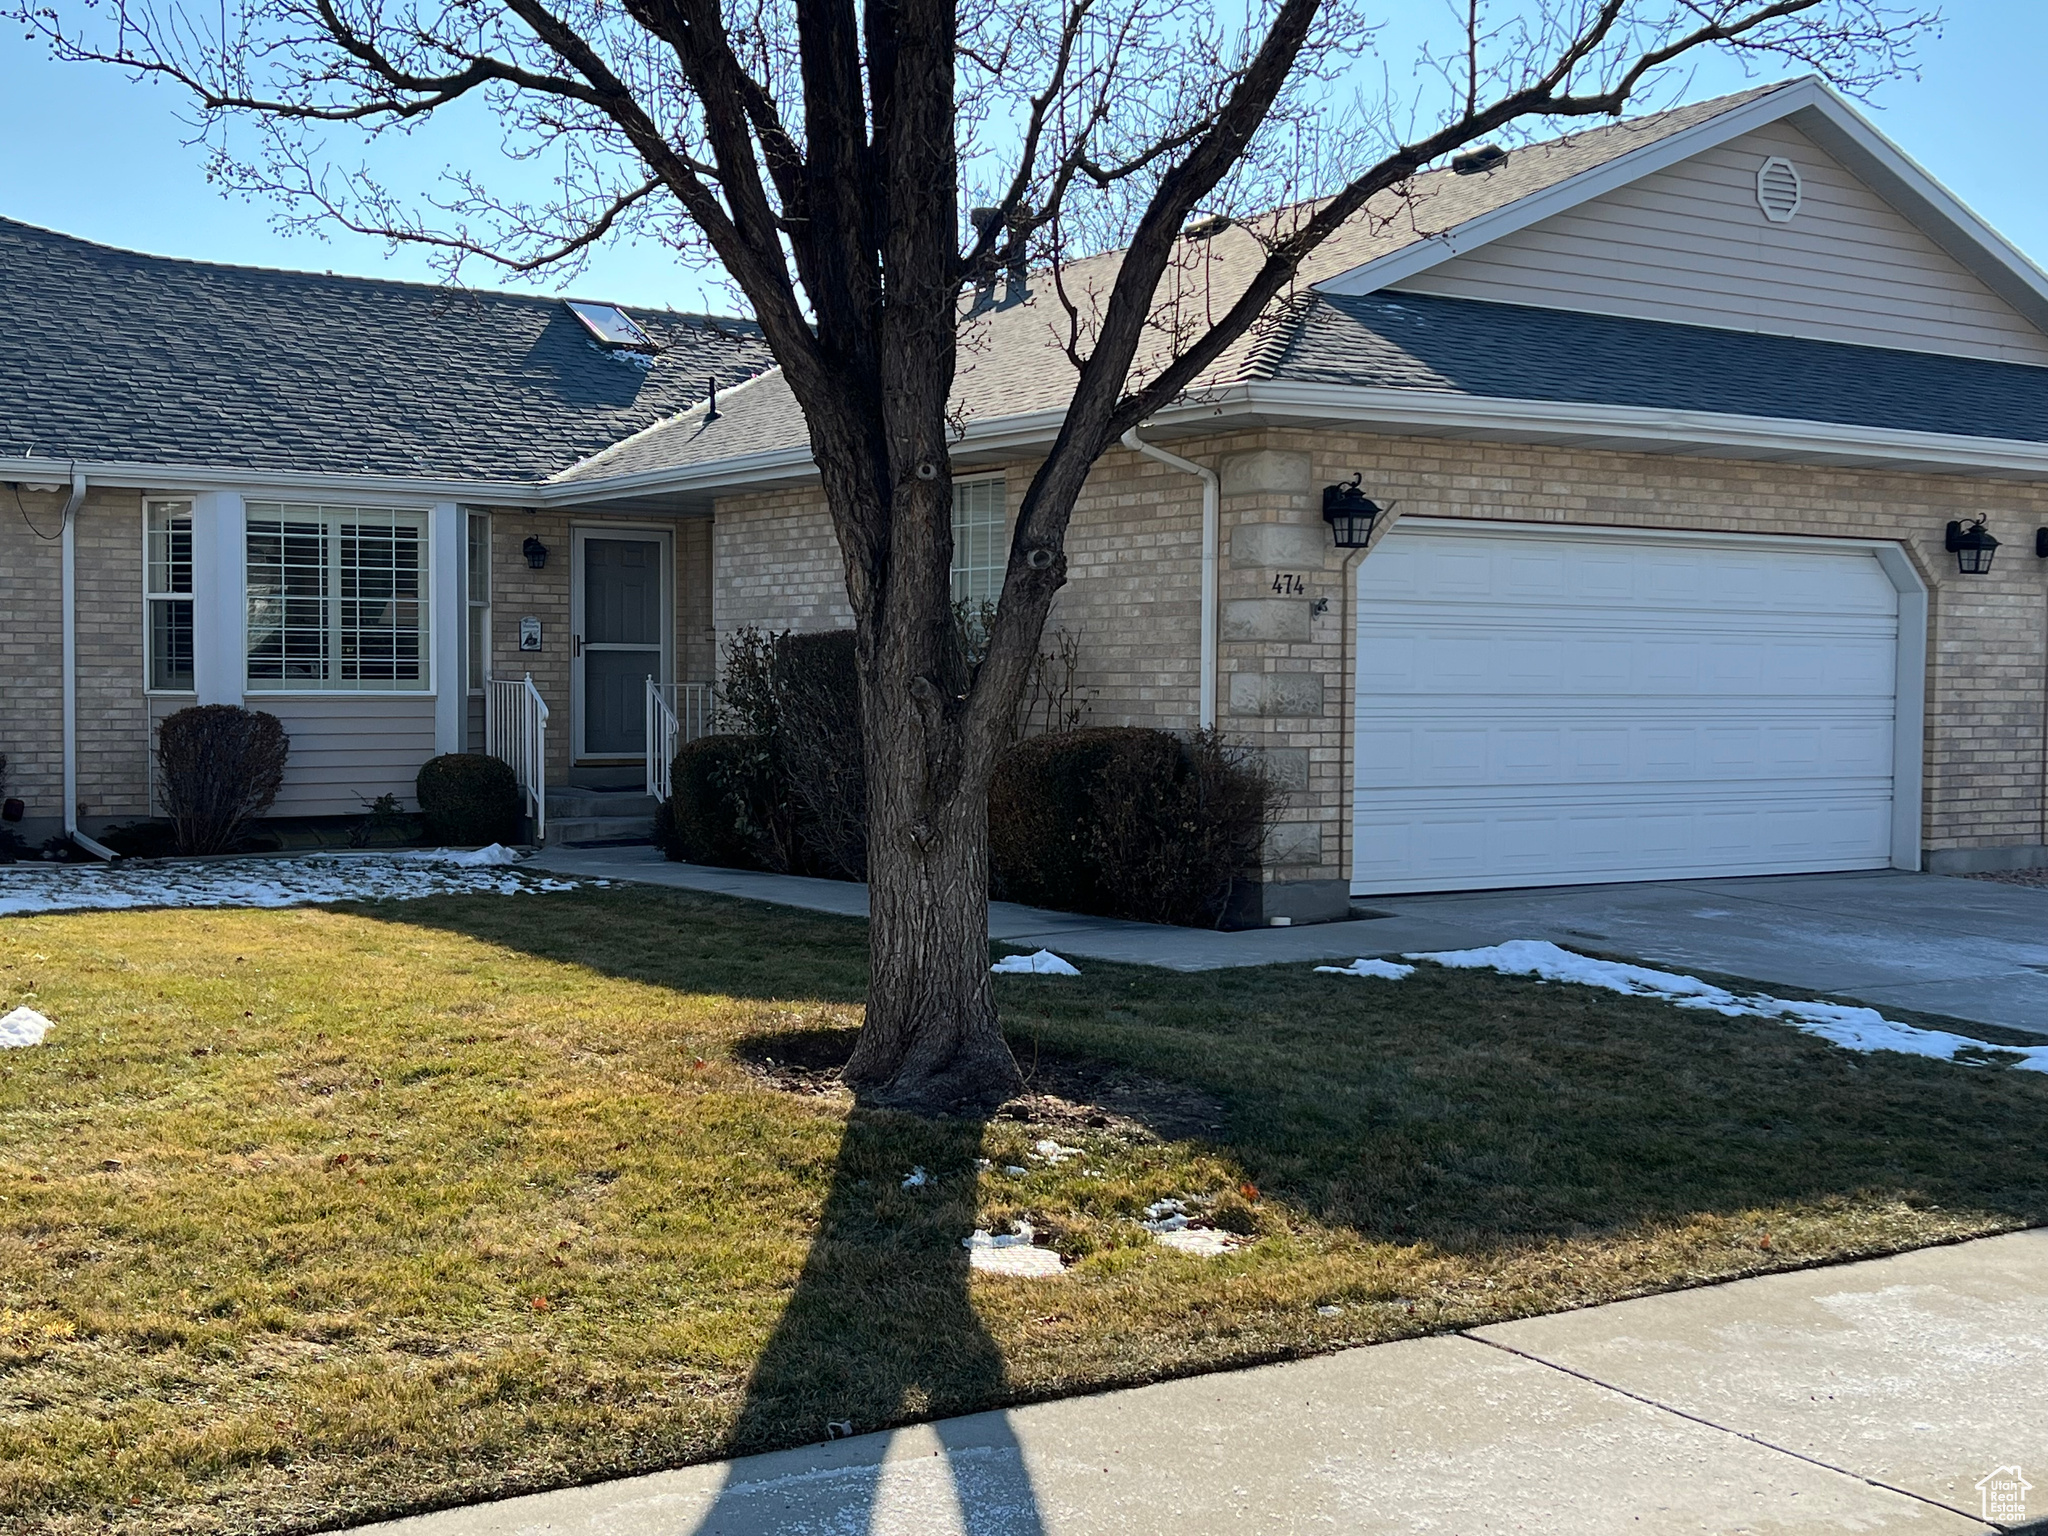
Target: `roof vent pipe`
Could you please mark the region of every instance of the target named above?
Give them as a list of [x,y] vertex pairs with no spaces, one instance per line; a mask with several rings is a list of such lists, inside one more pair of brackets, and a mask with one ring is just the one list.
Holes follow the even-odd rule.
[[64,833],[74,844],[109,862],[119,857],[113,851],[82,833],[78,826],[77,771],[77,688],[75,520],[86,494],[86,475],[73,464],[70,473],[70,491],[62,513],[60,544],[61,577],[62,796]]
[[1509,157],[1509,152],[1494,144],[1484,144],[1470,151],[1454,156],[1451,161],[1451,169],[1457,175],[1472,175],[1487,172],[1505,163]]

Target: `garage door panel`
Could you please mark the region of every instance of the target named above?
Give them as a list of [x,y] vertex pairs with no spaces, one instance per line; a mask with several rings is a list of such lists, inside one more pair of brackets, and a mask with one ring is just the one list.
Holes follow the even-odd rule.
[[1890,856],[1898,595],[1866,551],[1752,550],[1726,543],[1396,528],[1360,571],[1355,885],[1362,891],[1658,878],[1885,866]]

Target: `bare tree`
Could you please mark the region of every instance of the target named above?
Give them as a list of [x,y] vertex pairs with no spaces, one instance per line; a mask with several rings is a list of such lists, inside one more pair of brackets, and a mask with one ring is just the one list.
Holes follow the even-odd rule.
[[[503,0],[67,0],[54,7],[11,0],[11,15],[67,59],[107,61],[190,89],[217,174],[231,185],[280,195],[302,215],[442,249],[452,270],[478,258],[521,273],[574,262],[620,231],[669,241],[681,260],[715,260],[753,311],[805,417],[855,612],[869,792],[872,974],[865,1028],[846,1076],[877,1101],[932,1108],[1005,1094],[1019,1079],[997,1023],[986,952],[987,786],[1031,675],[1049,606],[1065,579],[1068,520],[1093,462],[1124,433],[1185,393],[1285,294],[1305,259],[1343,225],[1397,200],[1419,170],[1465,145],[1559,121],[1607,117],[1670,83],[1673,67],[1709,49],[1815,70],[1852,91],[1898,71],[1926,17],[1850,0],[1450,0],[1441,51],[1424,50],[1422,75],[1443,88],[1355,114],[1334,134],[1328,104],[1373,35],[1355,1],[1197,0]],[[951,398],[969,293],[995,272],[1025,266],[1059,298],[1073,379],[1063,422],[1023,496],[994,621],[970,660],[951,609]],[[553,188],[539,197],[505,197],[477,167],[456,171],[439,192],[406,194],[333,158],[338,127],[378,137],[478,105],[496,114],[513,157],[549,161]],[[1185,225],[1196,212],[1245,212],[1294,199],[1288,214],[1250,222],[1263,250],[1247,280],[1187,303]],[[965,226],[961,194],[985,196],[989,211]]]

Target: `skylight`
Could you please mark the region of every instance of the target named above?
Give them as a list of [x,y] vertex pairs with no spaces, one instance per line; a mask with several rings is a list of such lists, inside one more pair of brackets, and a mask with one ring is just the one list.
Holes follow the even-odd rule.
[[565,301],[566,305],[596,341],[605,346],[614,349],[653,352],[656,348],[652,338],[620,309],[612,305],[579,301]]

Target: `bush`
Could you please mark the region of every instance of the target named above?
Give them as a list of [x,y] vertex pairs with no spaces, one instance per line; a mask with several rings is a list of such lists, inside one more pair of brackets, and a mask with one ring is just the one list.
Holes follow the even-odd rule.
[[769,867],[763,856],[755,812],[750,814],[749,803],[758,778],[763,749],[755,738],[734,734],[706,736],[682,746],[671,767],[671,795],[656,810],[654,830],[655,845],[671,860],[724,867],[757,869]]
[[1101,728],[1030,739],[1011,749],[998,768],[990,795],[990,854],[992,895],[1036,905],[1188,926],[1214,926],[1222,922],[1235,880],[1256,872],[1275,790],[1263,771],[1228,749],[1215,731],[1186,737],[1136,728]]
[[159,727],[157,750],[161,796],[173,826],[178,851],[185,854],[214,854],[232,850],[240,841],[250,820],[269,808],[280,790],[290,739],[276,716],[231,705],[207,705],[184,708],[167,717]]
[[500,759],[480,753],[449,753],[429,759],[417,773],[415,789],[427,841],[439,844],[466,844],[515,843],[523,840],[523,799],[512,767]]
[[747,822],[766,868],[857,881],[867,878],[866,789],[855,636],[851,630],[773,634],[746,628],[735,636],[728,650],[721,693],[727,724],[762,748],[741,796]]

